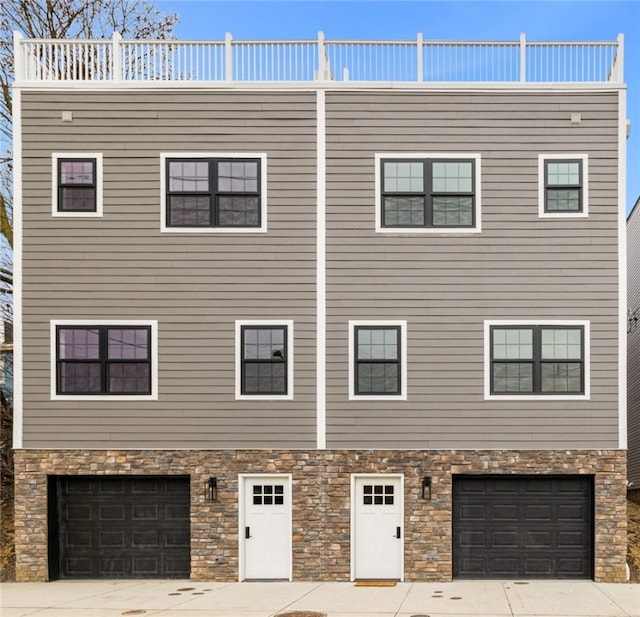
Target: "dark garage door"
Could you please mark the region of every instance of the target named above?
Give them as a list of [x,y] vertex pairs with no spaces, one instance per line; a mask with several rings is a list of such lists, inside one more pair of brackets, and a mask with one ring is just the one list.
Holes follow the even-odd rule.
[[190,573],[190,491],[189,477],[125,477],[105,476],[101,477],[59,477],[55,479],[57,537],[58,541],[53,553],[57,552],[58,570],[57,575],[62,578],[188,578]]
[[591,578],[593,558],[593,478],[589,476],[456,476],[453,481],[453,576],[471,578]]

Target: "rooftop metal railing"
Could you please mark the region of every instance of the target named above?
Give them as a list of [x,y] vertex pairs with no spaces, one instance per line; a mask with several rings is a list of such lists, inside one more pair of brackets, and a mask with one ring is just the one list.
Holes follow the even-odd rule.
[[623,83],[623,34],[611,42],[529,42],[523,34],[518,41],[476,42],[425,41],[420,33],[414,41],[327,41],[321,32],[315,40],[283,41],[234,41],[229,33],[223,41],[184,41],[166,40],[142,41],[124,40],[116,33],[111,40],[60,40],[26,39],[16,32],[14,36],[15,52],[15,76],[17,82],[155,82],[172,83],[195,82],[399,82],[430,83],[474,82],[489,83]]

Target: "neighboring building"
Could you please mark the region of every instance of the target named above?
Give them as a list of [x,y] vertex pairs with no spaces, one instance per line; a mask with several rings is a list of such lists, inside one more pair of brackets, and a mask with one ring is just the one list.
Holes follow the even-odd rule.
[[622,74],[622,37],[611,43],[428,43],[356,43],[323,41],[185,43],[26,41],[16,36],[15,128],[17,257],[16,262],[16,542],[18,579],[172,577],[223,581],[261,579],[306,580],[500,578],[593,578],[599,581],[625,581],[626,395],[625,181],[626,91]]
[[628,475],[629,487],[633,490],[640,490],[640,199],[637,200],[627,220],[627,265],[628,287],[627,301],[628,315],[628,366],[627,370],[628,398]]
[[13,394],[13,323],[9,321],[3,320],[0,323],[0,389],[7,400],[12,400]]

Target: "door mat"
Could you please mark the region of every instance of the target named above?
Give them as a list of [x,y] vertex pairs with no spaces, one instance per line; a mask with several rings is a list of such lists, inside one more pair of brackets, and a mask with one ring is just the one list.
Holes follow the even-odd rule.
[[354,586],[359,587],[394,587],[397,585],[397,581],[377,581],[374,580],[370,581],[357,581]]

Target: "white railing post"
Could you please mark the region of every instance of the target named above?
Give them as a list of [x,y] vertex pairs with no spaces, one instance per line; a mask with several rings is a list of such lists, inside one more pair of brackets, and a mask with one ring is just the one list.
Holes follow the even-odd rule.
[[225,80],[229,82],[233,81],[233,66],[232,43],[233,38],[231,33],[227,32],[225,35]]
[[420,82],[424,81],[423,56],[423,34],[418,32],[417,37],[417,81]]
[[113,65],[112,70],[113,71],[112,80],[119,83],[122,79],[122,47],[121,45],[122,37],[120,33],[114,31],[112,38],[112,61]]
[[615,73],[613,76],[616,83],[623,83],[624,79],[624,34],[619,32],[617,39],[617,48],[614,62],[615,64]]
[[326,80],[327,66],[325,51],[324,38],[324,34],[321,30],[318,33],[318,42],[317,46],[318,58],[318,68],[316,76],[316,80],[322,81]]
[[526,35],[521,32],[519,42],[520,40],[520,82],[526,82]]
[[22,42],[24,39],[20,32],[14,31],[13,35],[14,53],[14,70],[15,80],[19,82],[26,79],[25,68],[26,65],[25,60],[25,54],[24,52],[25,48]]

